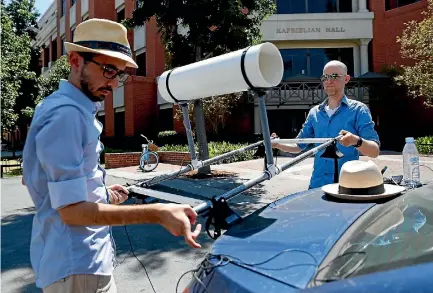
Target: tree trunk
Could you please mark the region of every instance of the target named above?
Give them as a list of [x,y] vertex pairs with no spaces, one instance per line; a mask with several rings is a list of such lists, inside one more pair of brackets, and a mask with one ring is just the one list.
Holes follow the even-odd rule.
[[[205,123],[203,107],[203,104],[201,100],[194,100],[194,114],[196,130],[197,140],[199,151],[199,159],[203,161],[209,158],[209,154]],[[203,175],[212,173],[210,166],[206,166],[198,169],[198,173]],[[201,61],[201,47],[197,45],[196,50],[196,61]]]

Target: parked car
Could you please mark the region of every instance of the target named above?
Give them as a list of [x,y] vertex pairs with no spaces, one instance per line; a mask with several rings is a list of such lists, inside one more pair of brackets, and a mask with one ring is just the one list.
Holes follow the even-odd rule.
[[194,273],[193,279],[183,292],[194,293],[234,292],[238,293],[307,292],[432,292],[433,284],[433,184],[409,191],[391,199],[385,199],[380,202],[349,202],[332,198],[319,189],[311,190],[290,195],[270,204],[231,227],[215,241],[209,253]]

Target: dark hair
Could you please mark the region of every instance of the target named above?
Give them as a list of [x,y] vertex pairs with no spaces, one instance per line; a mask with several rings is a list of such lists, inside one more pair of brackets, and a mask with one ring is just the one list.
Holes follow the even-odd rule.
[[89,52],[77,52],[82,58],[83,56],[83,59],[87,61],[91,60],[95,57],[99,56],[101,54]]

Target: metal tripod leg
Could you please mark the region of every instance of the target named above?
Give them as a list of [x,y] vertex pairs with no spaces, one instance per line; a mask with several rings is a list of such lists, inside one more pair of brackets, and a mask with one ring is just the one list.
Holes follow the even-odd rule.
[[272,149],[270,137],[270,132],[269,127],[266,107],[265,100],[265,94],[263,91],[262,93],[258,93],[259,97],[259,106],[261,125],[264,142],[265,150],[265,155],[266,169],[269,170],[269,168],[275,167],[274,164],[273,152]]
[[186,104],[180,104],[181,110],[182,108],[183,117],[183,121],[186,131],[187,138],[188,142],[189,150],[191,157],[191,161],[192,165],[197,164],[196,151],[195,153],[194,138],[193,140],[191,125],[189,117],[188,105]]

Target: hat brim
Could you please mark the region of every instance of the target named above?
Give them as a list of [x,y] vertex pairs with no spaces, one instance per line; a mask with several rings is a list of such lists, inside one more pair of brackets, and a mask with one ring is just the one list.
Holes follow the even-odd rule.
[[325,193],[337,198],[342,199],[360,201],[368,201],[390,197],[394,196],[404,191],[405,187],[394,185],[388,184],[384,184],[385,189],[384,193],[373,195],[361,195],[339,194],[339,186],[338,182],[333,184],[329,184],[322,187],[322,189]]
[[134,60],[130,57],[122,53],[110,50],[98,49],[93,49],[68,42],[64,42],[66,52],[69,53],[73,51],[78,52],[88,52],[97,54],[101,54],[118,59],[122,60],[127,62],[127,66],[129,67],[138,68],[138,66]]

